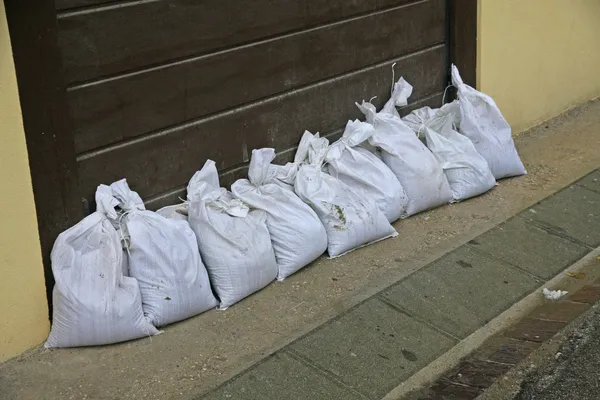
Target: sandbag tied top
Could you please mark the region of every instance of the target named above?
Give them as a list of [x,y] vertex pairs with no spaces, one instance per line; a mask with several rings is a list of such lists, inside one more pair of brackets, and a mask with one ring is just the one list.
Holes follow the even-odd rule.
[[269,169],[270,174],[272,174],[273,178],[272,182],[286,189],[294,190],[294,186],[297,173],[300,166],[308,156],[309,144],[301,142],[294,156],[293,162],[289,162],[284,165],[270,164]]
[[412,94],[413,88],[403,77],[399,77],[401,78],[394,84],[390,98],[385,104],[380,112],[385,114],[389,114],[400,118],[399,114],[396,107],[403,107],[408,105],[408,100]]
[[328,241],[328,252],[331,257],[336,257],[352,250],[370,243],[398,235],[373,200],[365,198],[340,180],[322,171],[322,167],[328,148],[328,141],[324,138],[319,138],[318,134],[314,135],[307,131],[303,135],[298,151],[304,159],[298,171],[294,187],[297,194],[305,202],[310,205],[319,217],[327,233]]
[[496,185],[496,181],[485,159],[479,154],[470,140],[456,131],[454,126],[458,119],[456,115],[459,111],[456,103],[445,104],[441,109],[433,109],[426,107],[416,110],[403,119],[412,129],[425,137],[428,147],[439,161],[448,179],[453,196],[453,201],[456,202],[485,193]]
[[289,276],[313,261],[324,253],[327,247],[327,237],[325,229],[315,212],[294,193],[293,186],[286,188],[282,187],[273,171],[271,163],[275,157],[275,151],[271,147],[252,151],[252,156],[249,167],[248,179],[241,179],[232,184],[232,191],[235,197],[254,208],[266,212],[266,221],[278,266],[278,280],[282,280]]
[[162,326],[188,318],[213,308],[218,304],[212,292],[206,269],[201,259],[195,235],[187,222],[168,219],[154,212],[146,210],[138,194],[130,189],[125,179],[111,184],[113,194],[119,201],[119,205],[124,213],[118,219],[123,233],[127,237],[126,248],[129,261],[129,274],[138,280],[142,296],[144,312],[155,326]]
[[261,289],[277,278],[278,270],[274,252],[266,222],[267,214],[261,210],[249,210],[247,205],[219,186],[218,174],[214,161],[208,160],[202,169],[195,174],[188,185],[188,197],[189,203],[188,216],[189,224],[196,234],[198,245],[209,274],[212,285],[220,301],[220,308],[225,309],[253,293]]
[[374,199],[377,205],[387,218],[389,222],[393,222],[406,214],[406,208],[408,204],[408,198],[401,184],[393,173],[377,155],[360,146],[370,138],[375,131],[373,125],[355,120],[347,123],[343,136],[329,147],[325,159],[328,173],[346,184],[364,198]]
[[505,119],[494,101],[491,97],[467,85],[462,81],[457,66],[451,65],[452,84],[457,88],[461,119],[459,132],[471,140],[477,150],[487,162],[493,174],[496,179],[526,174],[525,168],[518,154],[513,141],[511,127]]
[[377,113],[374,105],[364,101],[360,104],[356,104],[366,117],[367,121],[373,125],[375,131],[369,139],[370,143],[380,149],[383,161],[390,168],[402,185],[408,197],[408,204],[405,217],[451,202],[452,194],[447,179],[441,166],[437,159],[417,137],[410,127],[404,123],[395,109],[396,105],[406,105],[408,96],[412,93],[412,86],[401,77],[395,85],[391,97],[382,110]]
[[116,206],[118,202],[113,196],[110,187],[101,184],[95,193],[97,211],[58,236],[51,253],[52,270],[56,282],[53,291],[53,316],[51,332],[45,344],[45,348],[101,345],[115,343],[157,334],[156,328],[144,317],[140,291],[137,280],[123,275],[121,238],[109,220],[117,218]]

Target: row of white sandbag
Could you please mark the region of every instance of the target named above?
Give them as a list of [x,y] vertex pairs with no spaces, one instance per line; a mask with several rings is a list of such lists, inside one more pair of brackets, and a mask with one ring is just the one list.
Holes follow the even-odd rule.
[[[189,215],[189,222],[198,238],[198,245],[211,277],[211,282],[224,308],[268,284],[273,277],[248,285],[249,280],[235,284],[229,281],[239,268],[240,258],[248,261],[243,269],[250,268],[258,276],[274,275],[265,259],[244,257],[244,248],[268,247],[268,240],[249,244],[245,239],[245,231],[251,231],[244,220],[248,213],[243,204],[263,213],[275,256],[277,279],[282,280],[312,262],[326,250],[332,258],[373,242],[397,235],[390,223],[431,208],[484,193],[496,185],[492,165],[498,178],[526,173],[513,144],[510,128],[491,99],[460,82],[459,74],[454,68],[453,75],[461,99],[434,111],[427,107],[417,110],[402,120],[396,110],[396,106],[405,106],[413,88],[402,78],[395,85],[391,98],[380,113],[369,102],[358,106],[365,113],[368,122],[349,121],[341,138],[330,146],[327,139],[305,132],[301,140],[293,162],[283,166],[271,164],[275,156],[274,149],[253,150],[247,179],[240,179],[232,185],[231,193],[220,187],[214,162],[210,161],[192,178],[188,187],[188,200],[185,206],[170,206],[157,212],[171,218],[186,218],[182,214]],[[481,130],[469,130],[467,122],[477,116]],[[473,141],[456,130],[462,120]],[[376,149],[373,153],[362,146],[367,142]],[[240,245],[230,241],[236,231]],[[427,147],[418,138],[418,133],[423,133]],[[488,161],[479,153],[477,147],[488,156]]]
[[[60,236],[53,251],[52,259],[55,278],[53,327],[46,347],[63,347],[112,343],[157,333],[156,328],[197,314],[217,305],[206,277],[205,263],[213,287],[221,302],[221,308],[226,308],[278,278],[283,279],[313,261],[328,248],[330,256],[337,256],[358,247],[397,234],[389,222],[450,201],[449,186],[441,167],[430,153],[400,119],[394,105],[404,105],[412,89],[402,78],[396,86],[392,98],[379,114],[372,105],[362,104],[370,123],[350,122],[342,139],[328,147],[327,140],[305,133],[294,162],[284,166],[270,165],[275,153],[271,148],[253,151],[248,180],[237,181],[231,188],[235,196],[220,187],[214,162],[209,161],[192,179],[188,187],[188,203],[189,225],[181,221],[169,221],[145,209],[141,200],[122,180],[108,187],[100,186],[97,194],[98,211]],[[423,116],[416,131],[423,130],[429,145],[434,126]],[[383,161],[363,148],[356,146],[366,140],[380,148]],[[121,238],[126,240],[128,267],[123,275],[121,267]],[[505,149],[507,144],[492,140],[497,150]],[[446,176],[453,169],[470,168],[447,165]],[[158,211],[173,216],[174,208]],[[117,204],[121,210],[120,215],[114,210]],[[324,163],[329,174],[322,172]]]
[[[189,223],[197,236],[199,248],[211,276],[211,282],[224,308],[268,284],[272,278],[252,285],[228,282],[242,258],[249,262],[246,268],[255,268],[263,276],[269,275],[267,270],[259,271],[257,265],[271,265],[263,259],[252,260],[245,256],[245,248],[259,248],[262,243],[248,243],[244,240],[246,228],[240,217],[246,217],[248,211],[242,204],[247,205],[264,217],[277,264],[277,279],[282,280],[312,262],[327,249],[330,257],[337,257],[362,246],[397,235],[390,223],[434,207],[479,195],[495,187],[497,178],[524,174],[525,170],[514,146],[510,128],[491,98],[463,84],[457,70],[453,67],[453,80],[459,91],[459,100],[434,111],[427,107],[417,110],[402,120],[396,110],[396,106],[405,106],[413,88],[402,78],[395,84],[391,98],[378,114],[372,104],[363,102],[359,107],[366,115],[367,122],[349,121],[341,138],[330,146],[327,139],[305,132],[301,140],[293,162],[283,166],[271,164],[276,155],[274,149],[253,150],[247,179],[240,179],[231,186],[231,193],[220,187],[214,162],[210,161],[189,181],[187,206],[171,206],[157,212],[166,216],[184,218],[177,210],[189,215]],[[367,142],[376,149],[373,153],[362,146]],[[427,147],[417,138],[420,132],[424,135]],[[238,233],[240,245],[229,239]],[[267,247],[266,238],[262,244]]]

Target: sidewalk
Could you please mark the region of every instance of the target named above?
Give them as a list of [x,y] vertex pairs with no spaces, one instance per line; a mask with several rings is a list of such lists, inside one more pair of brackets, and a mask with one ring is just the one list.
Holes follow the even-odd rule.
[[[548,283],[549,287],[565,289],[569,293],[558,300],[545,300],[538,293],[528,296],[512,308],[522,306],[521,312],[513,313],[515,319],[486,340],[467,356],[463,358],[454,367],[449,368],[433,380],[402,397],[406,400],[447,400],[451,399],[470,400],[488,400],[547,399],[548,395],[540,393],[546,391],[559,395],[558,399],[596,399],[598,395],[585,397],[585,393],[593,393],[593,388],[597,386],[600,373],[595,366],[599,362],[588,355],[598,354],[600,350],[582,349],[594,339],[599,339],[598,323],[600,292],[599,247],[568,268],[569,272],[577,271],[578,279],[563,273]],[[553,389],[565,383],[572,383],[570,391],[581,395],[567,395]],[[533,374],[539,365],[549,365],[551,368],[540,368],[544,372]],[[578,370],[581,380],[573,379],[573,372]],[[432,364],[425,369],[432,369]]]
[[224,312],[213,311],[167,328],[162,336],[106,347],[50,351],[39,348],[0,366],[0,398],[5,399],[269,399],[380,399],[416,372],[600,244],[600,172],[595,172],[572,186],[572,182],[600,166],[600,104],[598,100],[517,138],[517,145],[530,175],[502,182],[492,192],[466,202],[434,210],[396,224],[400,236],[360,250],[335,260],[322,259],[282,283],[276,283]]

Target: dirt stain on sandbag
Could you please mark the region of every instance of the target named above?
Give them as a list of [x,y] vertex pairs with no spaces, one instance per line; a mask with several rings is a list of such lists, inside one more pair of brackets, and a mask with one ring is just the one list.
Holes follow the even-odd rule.
[[459,265],[463,268],[473,268],[473,266],[472,264],[462,260],[458,260],[457,263]]
[[337,225],[333,225],[333,228],[339,231],[342,231],[346,229],[347,220],[344,211],[343,207],[334,204],[323,202],[324,206],[326,204],[329,208],[332,215],[336,217],[342,223]]
[[337,205],[334,205],[335,209],[337,213],[338,218],[341,220],[344,225],[346,225],[347,221],[343,211],[343,208]]

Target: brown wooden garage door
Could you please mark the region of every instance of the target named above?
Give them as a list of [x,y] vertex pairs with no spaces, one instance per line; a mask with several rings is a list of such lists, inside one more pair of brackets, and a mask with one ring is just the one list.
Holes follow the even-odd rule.
[[379,105],[389,96],[392,63],[397,63],[396,71],[414,85],[413,106],[438,105],[447,82],[449,61],[458,62],[468,83],[475,79],[476,0],[41,0],[4,0],[10,29],[49,293],[53,284],[49,256],[56,235],[82,218],[86,204],[91,204],[96,186],[126,177],[151,208],[179,201],[191,176],[209,158],[216,160],[226,185],[243,176],[252,148],[276,147],[281,162],[291,159],[303,130],[307,129],[335,139],[349,118],[360,118],[353,102],[377,96]]
[[417,1],[401,0],[170,0],[107,2],[103,0],[57,0],[59,45],[62,55],[69,113],[73,126],[81,195],[91,200],[97,185],[126,177],[132,186],[154,207],[177,200],[191,176],[209,158],[215,160],[227,184],[244,173],[243,166],[254,148],[274,147],[284,160],[290,158],[304,129],[334,137],[350,118],[360,117],[353,103],[377,95],[382,101],[389,95],[392,63],[397,62],[396,71],[415,85],[414,100],[438,105],[446,83],[446,2],[442,0]]

